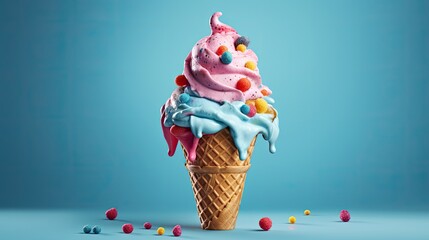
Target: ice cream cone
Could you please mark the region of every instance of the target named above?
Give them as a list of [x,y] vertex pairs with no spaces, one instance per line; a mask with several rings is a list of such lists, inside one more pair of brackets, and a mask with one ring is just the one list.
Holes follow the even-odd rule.
[[[186,166],[189,172],[190,177],[202,229],[209,230],[230,230],[235,228],[236,221],[240,205],[246,177],[246,173],[250,166],[250,160],[254,147],[256,135],[249,146],[247,159],[242,162],[239,158],[238,151],[231,136],[228,127],[215,134],[209,135],[205,135],[201,138],[197,148],[197,156],[195,161],[191,165],[188,160]],[[184,150],[185,158],[188,153]]]
[[272,91],[263,84],[258,65],[258,57],[249,46],[250,42],[248,38],[237,33],[235,29],[223,23],[219,19],[221,12],[217,12],[212,15],[210,22],[211,34],[200,39],[185,58],[183,72],[174,79],[177,86],[161,109],[161,127],[168,146],[168,156],[174,155],[179,141],[184,152],[200,220],[202,229],[223,230],[234,229],[240,205],[247,172],[250,166],[250,161],[257,136],[260,133],[269,144],[269,151],[273,154],[276,150],[275,144],[279,135],[279,123],[276,111],[273,107],[275,100],[271,97]]

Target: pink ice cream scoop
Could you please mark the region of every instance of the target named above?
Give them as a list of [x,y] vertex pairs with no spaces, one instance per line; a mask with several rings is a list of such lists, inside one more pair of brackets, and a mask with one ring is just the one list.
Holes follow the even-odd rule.
[[[202,97],[210,99],[218,102],[227,101],[231,102],[236,101],[243,101],[260,98],[271,93],[270,89],[261,83],[261,78],[257,65],[258,59],[255,53],[251,50],[247,48],[248,41],[243,42],[241,36],[237,34],[233,28],[220,22],[219,18],[223,13],[217,12],[210,18],[211,35],[199,40],[185,60],[184,74],[192,90],[196,92]],[[247,79],[250,86],[244,89],[236,86],[240,79]],[[237,47],[240,43],[244,46]]]

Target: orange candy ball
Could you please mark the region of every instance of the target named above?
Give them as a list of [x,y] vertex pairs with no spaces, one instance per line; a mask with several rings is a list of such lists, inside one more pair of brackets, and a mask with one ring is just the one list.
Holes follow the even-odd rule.
[[184,86],[185,86],[189,85],[188,81],[184,75],[178,75],[175,80],[175,82],[179,87]]
[[248,91],[246,90],[250,89],[251,85],[250,81],[246,78],[242,78],[237,82],[236,87],[237,89],[243,92]]
[[219,57],[220,56],[225,52],[229,50],[228,49],[226,46],[222,45],[217,49],[216,53]]
[[269,92],[265,89],[262,89],[261,92],[263,95],[264,96],[269,96]]
[[248,101],[247,99],[245,103],[248,105],[252,105],[255,106],[255,100],[253,99],[249,99]]

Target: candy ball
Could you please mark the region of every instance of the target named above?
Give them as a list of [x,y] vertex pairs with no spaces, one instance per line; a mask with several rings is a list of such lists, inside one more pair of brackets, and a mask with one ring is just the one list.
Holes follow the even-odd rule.
[[250,107],[246,104],[244,104],[240,107],[240,111],[244,114],[247,115],[250,111]]
[[245,67],[251,70],[255,70],[256,68],[256,63],[252,61],[249,61],[245,63]]
[[226,46],[222,45],[217,49],[216,53],[219,57],[220,56],[225,52],[229,50],[228,49]]
[[255,105],[257,113],[265,113],[268,109],[268,103],[262,98],[258,98],[257,100],[256,98]]
[[157,230],[157,232],[159,235],[163,235],[165,233],[165,229],[163,227],[159,227]]
[[250,41],[247,37],[243,36],[242,36],[238,38],[237,38],[235,42],[234,41],[234,46],[236,46],[236,47],[241,44],[245,45],[247,48],[248,46],[250,42]]
[[101,228],[100,227],[96,225],[96,227],[95,225],[92,229],[92,232],[95,234],[99,234],[101,232]]
[[290,224],[294,224],[296,222],[296,218],[294,216],[290,216],[289,218],[289,222]]
[[249,99],[248,101],[247,99],[245,103],[249,105],[255,105],[255,99]]
[[179,101],[182,103],[188,103],[190,100],[190,95],[186,93],[183,93],[179,95]]
[[125,234],[129,234],[133,232],[133,225],[129,223],[125,224],[122,226],[122,229]]
[[340,213],[340,218],[343,222],[347,222],[349,221],[351,217],[349,212],[346,210],[342,210]]
[[252,104],[247,105],[249,106],[250,110],[248,114],[246,115],[249,117],[253,117],[256,113],[256,107]]
[[183,75],[178,75],[175,80],[176,85],[180,87],[183,86],[187,86],[189,84],[185,76]]
[[108,209],[105,213],[105,214],[107,218],[107,219],[112,220],[113,220],[117,217],[118,213],[116,208],[112,208]]
[[311,213],[311,211],[309,210],[305,210],[304,213],[306,215],[310,215]]
[[251,82],[246,78],[241,78],[238,82],[237,80],[236,87],[237,89],[243,92],[247,91],[251,86]]
[[228,51],[224,52],[221,56],[220,59],[223,64],[229,64],[231,63],[233,59],[232,54]]
[[83,232],[87,234],[91,232],[91,227],[89,225],[85,225],[83,228]]
[[268,90],[264,89],[261,90],[262,95],[267,96],[269,96],[269,94]]
[[236,46],[236,50],[238,51],[245,52],[247,48],[246,47],[244,44],[240,44]]
[[152,225],[151,223],[147,222],[144,223],[144,228],[147,229],[151,229]]
[[262,218],[261,218],[259,222],[259,226],[265,231],[268,231],[272,226],[272,222],[270,218],[266,217]]
[[181,236],[182,232],[181,226],[180,225],[176,225],[176,227],[175,225],[172,231],[173,235],[177,237],[180,236]]

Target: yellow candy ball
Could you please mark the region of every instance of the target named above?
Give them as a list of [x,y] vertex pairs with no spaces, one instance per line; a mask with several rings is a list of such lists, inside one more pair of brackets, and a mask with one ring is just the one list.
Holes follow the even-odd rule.
[[262,98],[258,98],[257,100],[256,98],[255,105],[257,113],[265,113],[268,109],[268,103]]
[[238,51],[245,52],[247,48],[246,47],[244,44],[239,44],[238,46],[237,44],[236,50]]
[[159,227],[157,230],[157,232],[159,235],[163,235],[165,233],[165,229],[163,227]]
[[256,68],[256,63],[252,61],[249,61],[245,63],[245,67],[250,69],[251,70],[255,70]]
[[290,216],[292,217],[289,217],[289,222],[290,224],[294,224],[296,222],[296,218],[294,216]]
[[306,215],[310,215],[311,211],[310,213],[310,210],[305,210],[304,213]]

